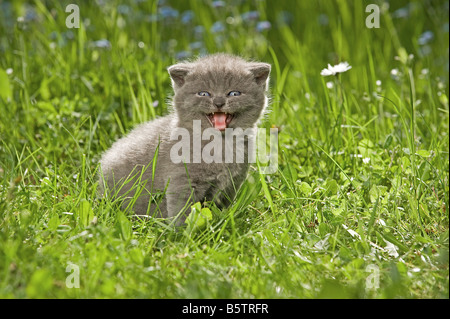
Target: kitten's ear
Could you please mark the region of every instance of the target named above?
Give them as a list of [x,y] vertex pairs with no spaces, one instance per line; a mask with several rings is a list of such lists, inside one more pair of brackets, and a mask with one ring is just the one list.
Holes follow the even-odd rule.
[[189,73],[190,69],[188,65],[184,64],[177,64],[169,67],[168,70],[169,73],[173,83],[176,87],[182,87],[184,84],[186,75]]
[[271,67],[271,65],[266,63],[250,63],[248,69],[253,75],[255,80],[258,85],[265,85],[267,82],[270,73]]

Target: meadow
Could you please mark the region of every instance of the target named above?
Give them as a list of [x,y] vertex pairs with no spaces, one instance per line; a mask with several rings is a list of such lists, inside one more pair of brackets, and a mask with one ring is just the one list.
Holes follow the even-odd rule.
[[[278,1],[140,0],[125,1],[22,0],[0,2],[0,298],[449,298],[449,1]],[[219,210],[211,203],[206,209],[194,204],[188,225],[176,228],[157,218],[137,219],[120,210],[116,202],[98,197],[98,159],[113,142],[139,124],[167,113],[172,92],[167,67],[180,60],[214,52],[228,52],[272,64],[270,87],[270,109],[260,127],[278,129],[278,168],[274,174],[263,174],[259,165],[252,165],[249,175],[229,209]],[[379,9],[379,27],[368,28],[366,6],[374,3]],[[352,68],[338,75],[322,76],[322,69],[346,61]],[[79,6],[79,28],[67,27],[68,4]]]

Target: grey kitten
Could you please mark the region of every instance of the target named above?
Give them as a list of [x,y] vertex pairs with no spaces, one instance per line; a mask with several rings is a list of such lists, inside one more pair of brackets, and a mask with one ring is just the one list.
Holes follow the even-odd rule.
[[[230,151],[230,145],[225,143],[225,134],[229,128],[236,129],[236,141],[239,136],[239,129],[255,132],[257,123],[267,105],[266,93],[271,66],[267,63],[249,62],[237,56],[220,53],[199,58],[195,61],[176,64],[168,68],[174,91],[172,112],[168,115],[138,126],[125,137],[115,142],[109,150],[105,152],[101,160],[101,194],[108,190],[112,196],[123,196],[122,209],[131,209],[138,215],[150,215],[167,218],[175,218],[178,225],[184,222],[192,203],[199,201],[214,201],[218,207],[223,208],[230,204],[240,186],[246,177],[249,165],[248,142],[254,142],[255,134],[245,134],[244,139],[243,161],[236,160],[241,149],[236,149],[236,142],[231,145],[231,151],[235,157],[232,162],[225,160],[225,152]],[[223,154],[218,153],[215,161],[205,161],[202,156],[200,161],[199,144],[202,150],[213,138],[218,138],[220,143],[224,148]],[[175,148],[180,144],[176,131],[189,134],[190,140],[180,149]],[[204,140],[197,134],[208,129],[214,133]],[[182,162],[178,156],[179,150],[186,151]]]

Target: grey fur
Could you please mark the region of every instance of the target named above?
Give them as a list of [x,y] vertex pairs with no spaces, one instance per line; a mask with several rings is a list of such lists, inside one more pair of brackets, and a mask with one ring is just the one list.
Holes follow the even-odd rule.
[[[205,115],[218,110],[214,103],[225,103],[219,111],[234,114],[234,119],[228,124],[230,128],[254,129],[267,104],[266,94],[270,70],[270,64],[255,62],[249,62],[239,57],[220,53],[177,64],[168,68],[174,90],[173,105],[174,111],[168,115],[138,126],[125,137],[115,142],[109,150],[105,152],[100,162],[101,166],[100,190],[103,195],[106,191],[113,196],[123,196],[122,210],[127,208],[136,191],[142,191],[131,209],[138,215],[154,215],[159,217],[172,218],[179,216],[176,224],[181,224],[186,218],[185,211],[189,209],[189,204],[197,201],[212,200],[220,207],[225,207],[230,203],[246,176],[248,169],[248,163],[203,163],[173,163],[170,157],[170,149],[178,140],[170,140],[171,133],[178,128],[184,128],[188,130],[192,139],[193,120],[201,120],[201,131],[212,126]],[[154,199],[155,195],[166,191],[158,205]],[[233,90],[242,92],[240,96],[232,97],[226,95]],[[211,93],[211,97],[200,97],[197,93],[203,91]],[[210,141],[201,141],[202,148]],[[191,139],[191,160],[193,149]],[[152,164],[155,157],[156,165]]]

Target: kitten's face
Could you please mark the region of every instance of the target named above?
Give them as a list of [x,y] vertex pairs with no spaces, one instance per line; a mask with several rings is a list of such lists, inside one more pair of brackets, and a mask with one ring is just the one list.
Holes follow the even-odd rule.
[[192,125],[192,120],[201,120],[204,128],[210,126],[223,131],[227,128],[249,128],[255,125],[266,105],[266,98],[265,94],[270,68],[270,64],[245,62],[242,58],[221,54],[217,54],[203,58],[191,63],[184,63],[171,66],[169,70],[173,83],[175,93],[174,100],[175,107],[180,119],[180,125],[188,127]]

